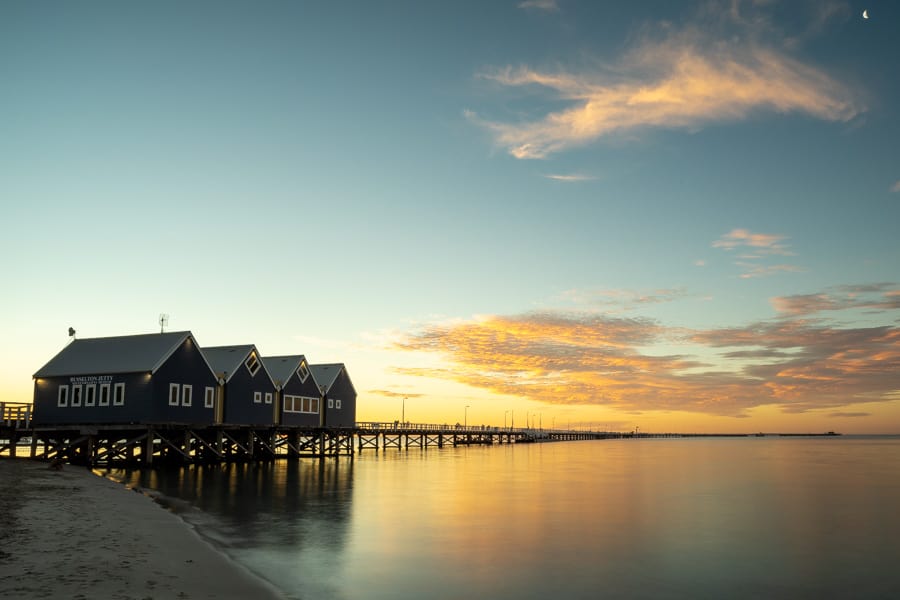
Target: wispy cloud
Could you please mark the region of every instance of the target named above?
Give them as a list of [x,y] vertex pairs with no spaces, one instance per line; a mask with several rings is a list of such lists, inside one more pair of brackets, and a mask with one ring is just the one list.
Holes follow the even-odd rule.
[[367,394],[381,396],[391,398],[418,398],[424,395],[417,393],[400,392],[388,390],[375,389],[373,390],[369,390]]
[[852,309],[864,309],[874,311],[900,310],[900,283],[879,283],[865,286],[842,286],[819,293],[787,296],[771,298],[770,302],[774,309],[780,314],[792,316],[806,316],[825,311],[836,311]]
[[891,188],[891,192],[896,193],[900,193],[900,180],[896,181]]
[[677,29],[670,25],[663,26],[656,39],[646,36],[622,57],[608,65],[577,70],[558,69],[538,69],[527,66],[509,66],[484,72],[480,76],[507,88],[536,88],[547,92],[554,104],[560,100],[569,103],[565,109],[550,111],[541,118],[516,122],[501,122],[469,114],[471,119],[492,133],[496,143],[518,159],[538,159],[615,134],[627,134],[645,128],[660,128],[694,130],[710,123],[744,120],[763,110],[779,113],[799,112],[827,121],[848,121],[865,109],[852,90],[831,77],[824,71],[790,56],[783,49],[752,34],[748,26],[734,21],[745,29],[744,35],[726,35],[726,31],[693,26]]
[[544,174],[543,177],[554,180],[563,182],[572,183],[591,181],[598,179],[594,176],[579,174]]
[[541,10],[551,12],[555,12],[559,11],[559,8],[557,0],[525,0],[518,5],[518,8],[528,10]]
[[[745,416],[751,407],[776,404],[789,413],[894,399],[900,386],[900,326],[892,325],[841,328],[808,321],[800,317],[752,323],[741,327],[688,331],[650,319],[579,313],[543,312],[512,316],[490,316],[461,322],[423,327],[396,345],[405,351],[437,353],[448,363],[440,369],[398,369],[402,373],[454,380],[474,387],[549,403],[606,405],[622,410],[683,410],[716,415]],[[673,353],[671,348],[684,347],[684,353]]]
[[792,272],[803,272],[804,268],[794,265],[785,264],[767,265],[761,265],[745,262],[737,262],[736,265],[745,269],[745,271],[739,275],[740,278],[745,279],[764,277],[779,273]]
[[745,279],[764,277],[779,273],[804,271],[803,267],[787,264],[764,264],[760,262],[771,256],[793,256],[794,254],[784,242],[786,236],[774,234],[755,233],[745,229],[734,229],[712,243],[712,247],[722,249],[728,252],[737,250],[741,252],[737,257],[735,264],[743,270],[739,277]]
[[751,248],[755,251],[766,254],[787,255],[793,255],[782,242],[786,237],[782,235],[772,234],[753,233],[745,229],[734,229],[711,244],[714,248],[721,248],[730,251],[740,247]]
[[685,297],[687,293],[684,288],[668,288],[642,291],[623,289],[574,289],[565,291],[561,294],[563,298],[581,307],[594,307],[606,310],[613,309],[629,310],[641,306],[671,302]]

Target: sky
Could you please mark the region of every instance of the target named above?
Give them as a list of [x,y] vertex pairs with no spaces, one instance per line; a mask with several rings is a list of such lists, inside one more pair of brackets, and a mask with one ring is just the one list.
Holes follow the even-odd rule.
[[2,207],[0,323],[6,348],[0,368],[0,401],[31,401],[34,373],[69,342],[68,327],[84,338],[159,332],[159,314],[169,314],[168,331],[191,330],[201,346],[254,343],[264,355],[305,354],[311,363],[344,362],[358,393],[357,420],[584,428],[650,432],[791,432],[900,433],[900,6],[893,2],[747,0],[615,3],[572,0],[329,2],[37,2],[12,0],[0,4],[0,196]]

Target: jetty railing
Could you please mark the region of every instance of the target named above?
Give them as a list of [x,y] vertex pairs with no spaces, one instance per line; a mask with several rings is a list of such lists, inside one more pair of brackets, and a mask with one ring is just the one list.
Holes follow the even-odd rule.
[[31,403],[0,402],[0,426],[12,429],[28,429],[31,425],[32,410],[33,406]]

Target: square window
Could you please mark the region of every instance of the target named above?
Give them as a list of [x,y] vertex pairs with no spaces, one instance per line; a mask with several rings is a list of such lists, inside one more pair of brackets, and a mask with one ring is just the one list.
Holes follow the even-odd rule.
[[69,393],[69,389],[68,385],[60,385],[58,392],[58,407],[66,407],[68,404]]
[[254,392],[253,398],[253,402],[256,403],[261,403],[262,401],[262,397],[261,392]]
[[204,395],[204,408],[214,408],[215,389],[212,387],[206,387]]
[[272,404],[273,398],[273,394],[271,393],[266,393],[265,396],[265,403],[268,404]]
[[72,388],[71,406],[75,407],[77,406],[81,406],[82,398],[82,385],[73,385]]
[[186,384],[182,386],[182,406],[188,407],[192,406],[192,385],[186,385]]
[[84,403],[85,406],[94,406],[96,401],[96,386],[92,384],[87,386],[86,384],[84,392],[85,392]]
[[335,402],[335,408],[337,409],[341,409],[341,401],[340,399],[336,399]]
[[314,414],[318,414],[319,412],[319,399],[317,398],[314,398],[310,399],[310,412]]
[[109,406],[110,400],[110,384],[106,383],[107,384],[101,384],[100,387],[99,406]]
[[334,399],[329,398],[328,401],[328,407],[329,409],[334,408]]
[[125,383],[121,382],[114,385],[113,394],[113,406],[123,406],[125,402]]
[[176,383],[171,383],[170,386],[169,396],[169,400],[168,404],[171,406],[178,406],[179,402],[180,385]]

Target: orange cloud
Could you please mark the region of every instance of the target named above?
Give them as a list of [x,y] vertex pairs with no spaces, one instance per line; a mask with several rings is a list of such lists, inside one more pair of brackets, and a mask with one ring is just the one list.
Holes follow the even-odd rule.
[[[681,410],[716,415],[745,416],[748,408],[776,404],[789,413],[891,399],[900,389],[900,328],[889,326],[861,328],[835,328],[798,319],[756,323],[742,327],[689,332],[646,319],[580,314],[543,312],[510,317],[494,316],[465,322],[427,327],[408,336],[398,347],[407,351],[441,353],[448,365],[440,369],[397,369],[403,373],[448,379],[501,394],[517,396],[553,404],[605,405],[622,410]],[[700,346],[726,366],[714,368],[690,355],[652,352],[662,345]]]
[[484,73],[482,77],[509,88],[537,87],[569,103],[569,107],[546,115],[540,120],[512,123],[484,120],[469,112],[469,117],[492,133],[497,144],[506,147],[512,156],[522,159],[537,159],[614,134],[631,132],[644,128],[695,129],[709,123],[742,120],[763,109],[779,113],[800,112],[828,121],[848,121],[864,110],[852,91],[825,73],[752,38],[717,37],[709,31],[693,28],[672,32],[670,26],[662,40],[645,40],[614,65],[583,72],[508,67]]

